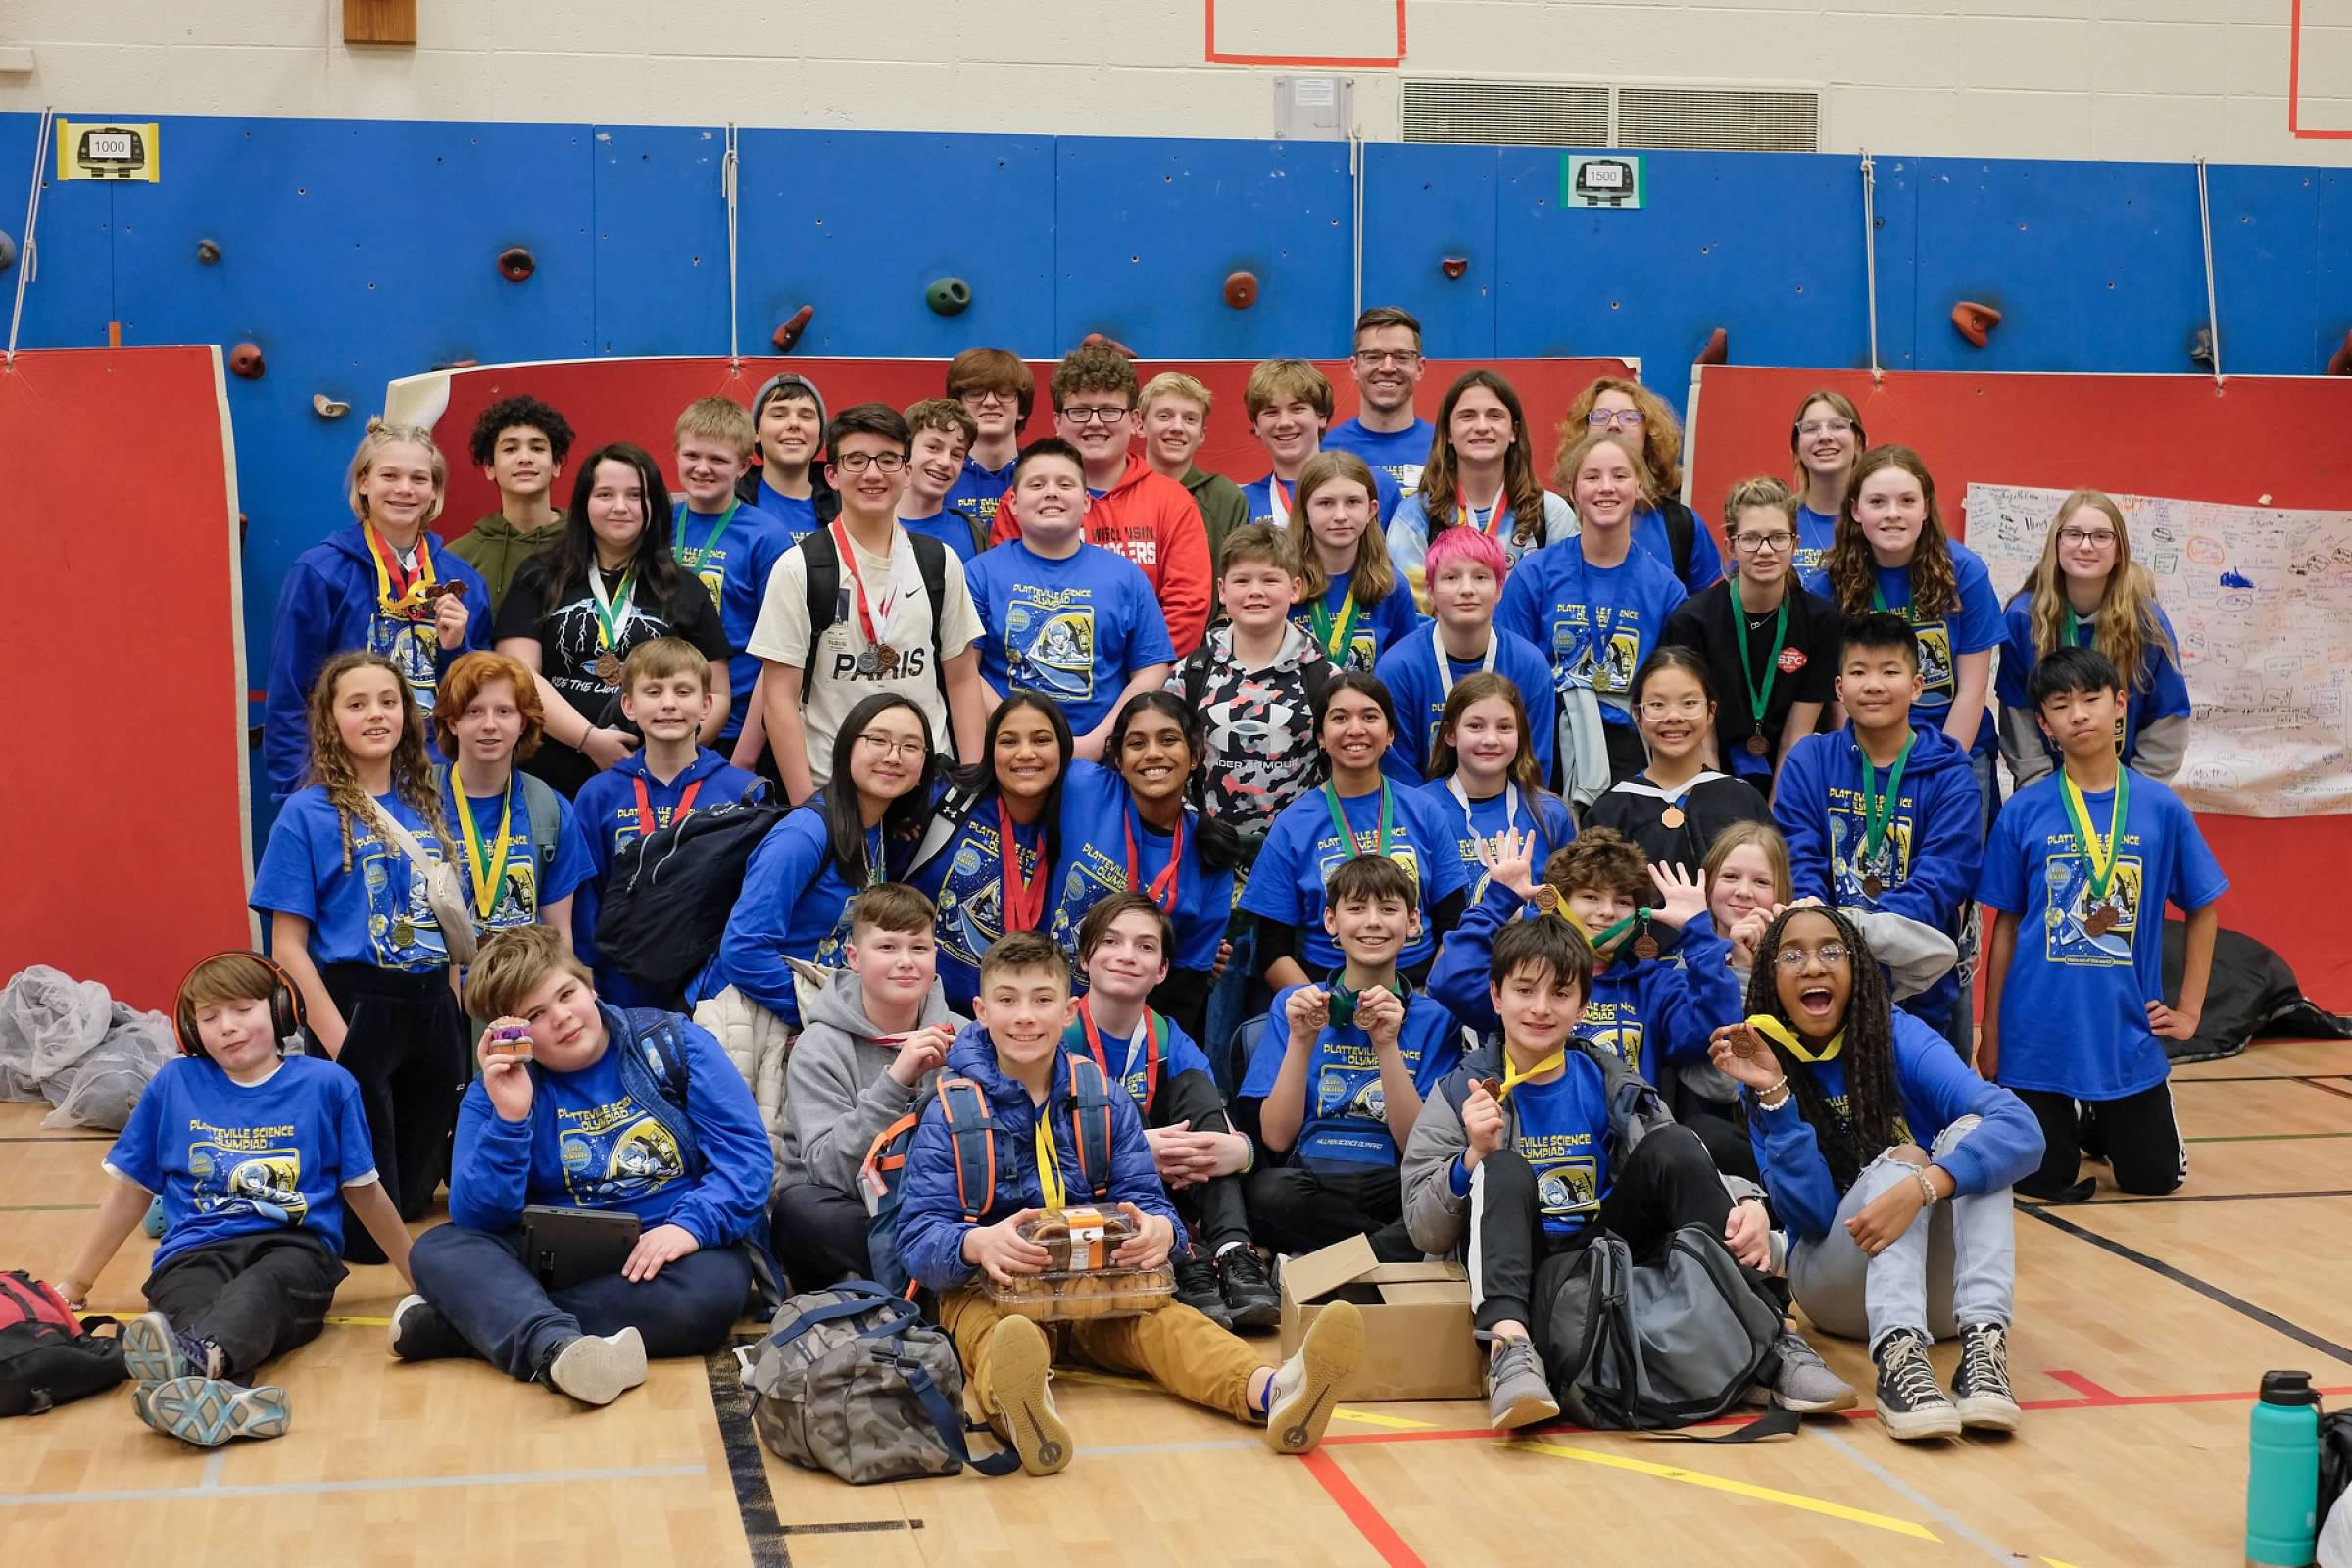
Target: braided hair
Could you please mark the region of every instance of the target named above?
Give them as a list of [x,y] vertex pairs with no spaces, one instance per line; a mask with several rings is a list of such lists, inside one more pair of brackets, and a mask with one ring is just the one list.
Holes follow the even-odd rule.
[[1748,1014],[1769,1014],[1793,1028],[1778,991],[1778,956],[1785,928],[1793,916],[1808,914],[1828,919],[1848,951],[1852,984],[1843,1024],[1844,1043],[1841,1049],[1848,1095],[1846,1113],[1838,1114],[1812,1069],[1777,1042],[1765,1037],[1794,1095],[1799,1115],[1812,1128],[1838,1191],[1848,1190],[1864,1166],[1894,1142],[1894,1129],[1900,1106],[1893,1071],[1891,1003],[1881,967],[1858,928],[1843,914],[1829,906],[1809,905],[1786,910],[1771,922],[1758,946],[1745,1003]]
[[1131,722],[1146,711],[1156,712],[1174,721],[1182,731],[1191,760],[1182,799],[1194,821],[1188,831],[1195,835],[1201,866],[1210,873],[1237,867],[1241,855],[1239,835],[1230,824],[1211,816],[1206,808],[1205,790],[1207,748],[1202,716],[1172,691],[1164,689],[1137,693],[1123,705],[1104,743],[1103,765],[1117,772]]

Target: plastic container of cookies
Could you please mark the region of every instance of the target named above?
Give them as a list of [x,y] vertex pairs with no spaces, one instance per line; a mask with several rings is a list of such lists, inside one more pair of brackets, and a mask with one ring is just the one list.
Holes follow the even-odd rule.
[[1016,1277],[1010,1286],[986,1281],[989,1297],[1002,1310],[1040,1321],[1078,1321],[1140,1315],[1167,1305],[1173,1299],[1174,1282],[1172,1267],[1140,1268],[1115,1265],[1109,1259],[1118,1247],[1135,1234],[1136,1226],[1122,1214],[1074,1205],[1022,1225],[1019,1234],[1047,1249],[1050,1260],[1044,1273]]

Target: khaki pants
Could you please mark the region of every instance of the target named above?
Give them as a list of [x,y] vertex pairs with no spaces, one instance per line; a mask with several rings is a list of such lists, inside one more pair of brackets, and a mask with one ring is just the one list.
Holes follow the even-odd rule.
[[[1188,1305],[1172,1304],[1139,1316],[1039,1325],[1048,1336],[1056,1362],[1078,1360],[1107,1371],[1143,1374],[1170,1393],[1199,1405],[1253,1422],[1261,1417],[1249,1401],[1250,1384],[1263,1362],[1247,1344]],[[950,1333],[966,1374],[969,1395],[994,1426],[1001,1426],[990,1396],[989,1347],[991,1333],[1004,1315],[979,1287],[963,1287],[948,1292],[940,1302],[940,1320]]]

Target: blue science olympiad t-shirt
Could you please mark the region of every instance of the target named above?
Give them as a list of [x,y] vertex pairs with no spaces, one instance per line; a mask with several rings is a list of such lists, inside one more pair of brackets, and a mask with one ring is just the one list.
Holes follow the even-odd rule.
[[[1430,927],[1431,911],[1451,894],[1467,889],[1454,825],[1418,791],[1384,781],[1381,790],[1342,800],[1353,844],[1344,844],[1331,819],[1328,790],[1318,787],[1284,808],[1269,830],[1241,900],[1242,910],[1299,928],[1304,965],[1309,971],[1337,969],[1345,958],[1334,938],[1324,929],[1325,884],[1342,863],[1357,855],[1376,853],[1383,796],[1392,801],[1388,856],[1413,875],[1418,889],[1419,933],[1402,948],[1396,961],[1404,969],[1417,965],[1436,950]],[[1261,953],[1260,960],[1267,963],[1278,955]]]
[[1352,589],[1353,571],[1333,576],[1320,603],[1329,620],[1329,632],[1317,628],[1314,603],[1295,605],[1289,617],[1323,645],[1332,663],[1339,672],[1374,670],[1383,652],[1407,640],[1422,623],[1410,591],[1400,578],[1389,594],[1373,605],[1356,604],[1337,651],[1328,640],[1342,637],[1341,618]]
[[1791,566],[1801,587],[1825,599],[1836,602],[1828,583],[1826,557],[1835,542],[1837,518],[1834,514],[1823,514],[1800,503],[1796,524],[1797,543]]
[[[1156,833],[1142,822],[1125,780],[1114,771],[1079,759],[1071,762],[1061,790],[1059,832],[1061,858],[1055,870],[1049,934],[1067,952],[1076,953],[1078,928],[1088,911],[1109,893],[1130,890],[1149,893],[1168,869],[1175,835]],[[1227,928],[1233,904],[1233,871],[1205,872],[1199,857],[1199,815],[1186,809],[1183,850],[1172,887],[1173,904],[1162,904],[1177,931],[1174,949],[1167,956],[1170,968],[1208,972]],[[1127,857],[1132,842],[1135,861]]]
[[[1426,778],[1451,685],[1487,667],[1484,659],[1465,661],[1446,658],[1445,675],[1440,672],[1439,629],[1432,622],[1383,649],[1374,672],[1389,689],[1397,717],[1397,732],[1383,760],[1383,771],[1405,782],[1420,783]],[[1494,671],[1517,688],[1528,716],[1528,735],[1542,778],[1550,779],[1556,748],[1556,695],[1549,666],[1543,654],[1521,636],[1495,631]]]
[[1073,730],[1083,736],[1107,719],[1127,683],[1141,668],[1175,661],[1163,612],[1147,576],[1123,555],[1085,543],[1070,558],[1047,559],[1014,539],[976,556],[968,571],[969,587],[984,627],[979,646],[981,676],[995,692],[1034,691],[1057,701]]
[[1320,441],[1321,450],[1348,452],[1358,456],[1377,473],[1384,474],[1402,491],[1409,492],[1417,485],[1431,453],[1436,431],[1433,422],[1418,418],[1400,431],[1374,431],[1364,428],[1359,417],[1334,426],[1325,432]]
[[937,539],[948,546],[961,563],[968,565],[977,553],[972,532],[962,514],[944,509],[925,517],[898,517],[898,523],[911,534],[918,534]]
[[1636,546],[1616,567],[1595,567],[1586,561],[1582,535],[1533,553],[1509,575],[1494,617],[1496,628],[1516,634],[1548,655],[1556,688],[1589,687],[1597,695],[1604,722],[1632,726],[1630,696],[1634,674],[1660,640],[1669,616],[1687,593],[1667,565]]
[[[1401,1153],[1389,1130],[1378,1050],[1361,1026],[1327,1027],[1316,1037],[1306,1078],[1304,1114],[1293,1154],[1295,1163],[1329,1161],[1351,1165],[1396,1166]],[[1421,994],[1409,994],[1397,1046],[1423,1100],[1458,1065],[1462,1054],[1461,1029],[1450,1013]],[[1290,1044],[1287,1003],[1298,987],[1286,987],[1276,993],[1238,1098],[1263,1100],[1273,1089]]]
[[[1083,1013],[1065,1028],[1062,1044],[1065,1054],[1095,1055],[1108,1076],[1120,1084],[1141,1113],[1149,1114],[1148,1101],[1155,1100],[1158,1090],[1183,1073],[1196,1070],[1205,1073],[1211,1071],[1205,1054],[1179,1023],[1148,1008],[1126,1039],[1097,1033],[1100,1053],[1087,1037],[1088,1019]],[[1152,1036],[1156,1035],[1159,1061],[1155,1080],[1152,1068]]]
[[[2134,756],[2140,732],[2151,722],[2169,717],[2189,718],[2193,710],[2184,679],[2167,646],[2178,646],[2169,617],[2160,606],[2150,604],[2165,639],[2145,638],[2138,672],[2127,674],[2127,704],[2116,735],[2119,754],[2130,763]],[[2020,594],[2004,612],[2004,640],[1996,663],[1995,692],[2002,706],[2032,711],[2029,696],[2032,672],[2037,663],[2029,596]],[[2079,622],[2074,644],[2082,648],[2094,646],[2098,622],[2096,612],[2091,619]],[[2034,737],[2053,766],[2059,765],[2061,751],[2036,727]]]
[[806,498],[788,497],[771,487],[763,475],[758,487],[758,508],[782,525],[794,544],[816,529],[818,525],[813,493]]
[[1508,829],[1522,833],[1533,831],[1538,836],[1530,857],[1531,864],[1540,870],[1552,853],[1573,840],[1577,829],[1572,815],[1560,798],[1545,791],[1532,796],[1513,784],[1503,792],[1481,799],[1470,797],[1458,778],[1450,777],[1426,783],[1417,793],[1454,825],[1459,858],[1472,904],[1484,896],[1491,876],[1479,858],[1478,844]]
[[1523,1079],[1511,1089],[1510,1102],[1519,1122],[1509,1147],[1534,1168],[1543,1228],[1552,1236],[1574,1236],[1595,1221],[1611,1182],[1606,1144],[1610,1124],[1604,1078],[1597,1064],[1579,1051],[1568,1052],[1564,1071],[1545,1083]]
[[[937,974],[950,1008],[964,1014],[977,992],[979,959],[1004,932],[1004,879],[1000,801],[993,793],[975,806],[939,858],[944,865],[938,894],[935,932]],[[1018,878],[1041,880],[1047,902],[1041,906],[1041,925],[1051,915],[1052,868],[1038,864],[1045,844],[1043,819],[1027,824],[1012,824]]]
[[[323,786],[313,784],[289,798],[272,826],[248,902],[257,912],[298,915],[310,924],[306,950],[315,964],[359,963],[386,969],[419,971],[446,968],[450,961],[446,942],[426,894],[426,876],[414,874],[398,843],[381,841],[368,820],[354,820],[350,826],[349,869],[345,869],[343,828]],[[436,838],[422,817],[393,794],[375,801],[416,839],[429,866],[441,859]]]
[[[1911,709],[1914,728],[1939,728],[1956,696],[1958,657],[1998,647],[2006,632],[2001,608],[1982,560],[1962,544],[1947,541],[1959,597],[1958,612],[1948,616],[1922,620],[1913,613],[1909,567],[1875,567],[1877,602],[1911,623],[1918,652],[1923,691]],[[1970,750],[1975,753],[1989,753],[1994,745],[1994,724],[1987,707]]]
[[956,514],[978,529],[979,538],[992,538],[998,510],[1003,496],[1009,488],[1014,462],[1007,462],[1002,468],[991,470],[980,464],[977,459],[967,455],[961,472],[944,499],[944,510]]
[[[1998,1080],[2004,1087],[2058,1093],[2088,1101],[2114,1100],[2148,1089],[2168,1078],[2170,1058],[2147,1023],[2145,1004],[2163,999],[2164,905],[2191,912],[2217,900],[2230,885],[2185,805],[2163,783],[2135,775],[2129,779],[2126,820],[2105,901],[2093,898],[2091,867],[2073,829],[2060,773],[2037,780],[2007,801],[1996,820],[1975,893],[1983,904],[2020,916],[2016,950],[2001,998]],[[2111,831],[2115,791],[2083,792],[2091,832]],[[2103,906],[2113,917],[2111,926],[2093,916]]]
[[242,1087],[208,1057],[182,1057],[168,1061],[146,1088],[105,1160],[106,1166],[164,1200],[165,1232],[152,1261],[155,1267],[192,1247],[256,1233],[297,1228],[315,1235],[339,1257],[344,1237],[343,1186],[364,1183],[376,1175],[372,1144],[356,1080],[341,1065],[296,1054],[281,1059],[270,1077]]
[[[724,514],[690,512],[690,504],[682,499],[673,505],[672,535],[674,557],[681,572],[700,581],[712,598],[729,650],[728,670],[731,705],[721,738],[733,738],[740,733],[762,662],[747,651],[774,564],[800,536],[760,508],[734,502]],[[813,528],[813,505],[808,515]]]
[[[505,794],[476,798],[463,791],[454,764],[443,767],[441,785],[449,835],[458,851],[462,885],[475,912],[476,936],[537,923],[543,907],[573,895],[594,874],[595,866],[572,802],[556,793],[558,815],[556,842],[551,848],[533,842],[524,774],[514,770]],[[458,801],[465,802],[481,857],[475,867],[466,864],[471,855],[458,811]],[[477,869],[494,884],[490,914],[482,916],[477,891],[468,872]],[[499,848],[502,825],[510,834],[502,867]]]

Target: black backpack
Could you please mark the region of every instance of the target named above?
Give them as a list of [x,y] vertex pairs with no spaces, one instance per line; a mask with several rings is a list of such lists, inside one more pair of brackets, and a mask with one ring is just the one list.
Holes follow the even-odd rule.
[[1676,499],[1669,498],[1660,503],[1659,512],[1670,540],[1673,571],[1678,580],[1688,582],[1694,542],[1696,518],[1689,508]]
[[[824,633],[854,613],[842,586],[841,560],[830,530],[821,528],[806,536],[798,545],[806,557],[809,639],[803,662],[802,692],[804,704],[813,682],[819,644]],[[944,704],[946,697],[942,625],[945,610],[948,546],[936,538],[907,531],[930,611],[932,674]]]
[[[1182,696],[1187,707],[1205,721],[1206,685],[1212,653],[1205,639],[1201,645],[1190,653],[1181,663],[1179,673]],[[1318,647],[1314,656],[1300,665],[1304,695],[1311,710],[1340,672]]]
[[[120,1337],[121,1325],[111,1318],[79,1318],[53,1288],[18,1269],[0,1273],[0,1416],[35,1414],[115,1387],[128,1377]],[[112,1335],[96,1331],[112,1327]]]
[[676,998],[716,950],[742,885],[749,857],[792,808],[759,799],[696,808],[622,847],[615,857],[594,933],[601,961],[666,998]]

